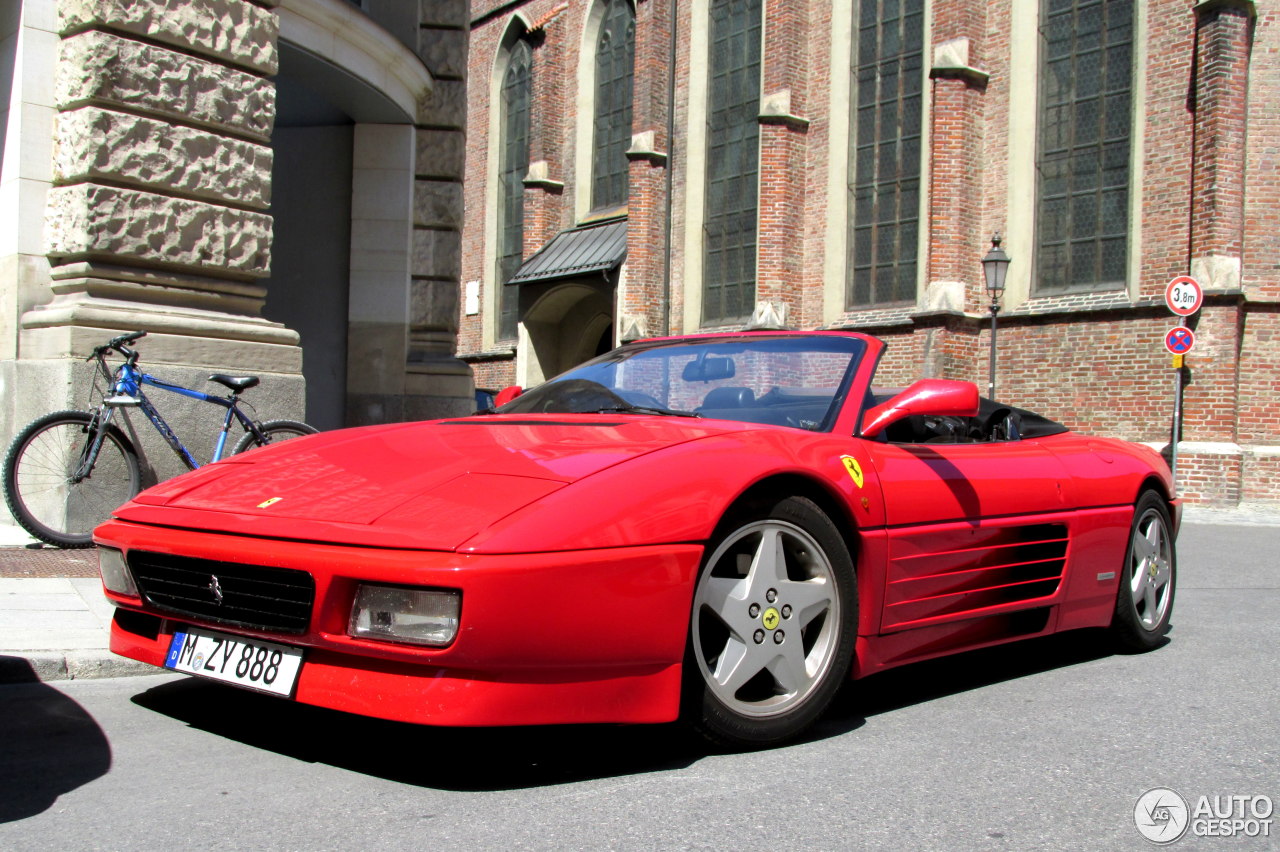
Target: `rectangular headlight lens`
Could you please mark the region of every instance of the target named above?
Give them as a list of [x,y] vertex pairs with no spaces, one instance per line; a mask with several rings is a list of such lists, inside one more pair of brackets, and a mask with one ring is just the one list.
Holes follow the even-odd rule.
[[100,573],[105,588],[115,594],[138,598],[139,594],[122,552],[115,549],[104,547],[98,547],[98,557]]
[[348,634],[354,637],[437,647],[447,646],[455,639],[458,629],[461,595],[459,591],[361,584],[358,589],[352,608]]

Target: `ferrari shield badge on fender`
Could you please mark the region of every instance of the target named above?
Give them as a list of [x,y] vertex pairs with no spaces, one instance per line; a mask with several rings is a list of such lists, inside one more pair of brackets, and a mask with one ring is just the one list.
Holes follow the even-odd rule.
[[851,456],[846,455],[841,457],[841,461],[851,477],[854,483],[858,488],[862,488],[864,484],[864,477],[862,469],[858,460]]
[[257,507],[261,509],[268,508],[283,499],[280,497],[272,497],[258,504]]

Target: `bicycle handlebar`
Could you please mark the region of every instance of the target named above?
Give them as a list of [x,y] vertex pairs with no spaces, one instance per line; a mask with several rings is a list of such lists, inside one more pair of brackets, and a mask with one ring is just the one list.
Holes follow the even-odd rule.
[[93,353],[89,358],[99,358],[108,351],[118,351],[132,363],[137,357],[137,353],[126,345],[148,335],[146,331],[136,331],[131,333],[118,336],[104,344],[94,348]]

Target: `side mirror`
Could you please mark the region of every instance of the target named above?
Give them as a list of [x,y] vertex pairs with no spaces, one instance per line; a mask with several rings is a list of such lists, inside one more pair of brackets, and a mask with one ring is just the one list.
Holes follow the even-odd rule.
[[513,385],[504,388],[497,393],[494,399],[494,407],[497,408],[519,397],[524,392],[522,387]]
[[910,416],[920,415],[939,416],[973,417],[977,415],[979,404],[978,388],[971,382],[936,379],[921,379],[889,400],[865,412],[861,434],[865,438],[874,438],[883,432],[889,425]]

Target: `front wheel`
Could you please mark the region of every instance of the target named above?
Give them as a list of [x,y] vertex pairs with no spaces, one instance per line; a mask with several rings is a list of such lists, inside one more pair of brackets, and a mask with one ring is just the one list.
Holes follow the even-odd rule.
[[113,424],[107,427],[91,469],[76,482],[76,475],[101,428],[94,414],[81,411],[61,411],[38,418],[21,431],[11,443],[4,465],[4,493],[7,504],[16,521],[35,538],[62,548],[82,548],[92,546],[92,529],[109,518],[112,512],[139,492],[141,479],[138,456],[130,440]]
[[758,506],[734,516],[712,542],[695,590],[685,668],[683,706],[686,721],[714,742],[735,747],[763,747],[796,736],[821,716],[850,672],[857,625],[855,577],[851,556],[837,528],[815,503],[800,497],[789,497],[767,506]]
[[1169,628],[1176,585],[1176,555],[1169,512],[1165,502],[1154,492],[1146,490],[1137,502],[1111,629],[1120,646],[1130,650],[1146,651],[1161,645]]
[[251,431],[247,431],[234,448],[232,454],[238,454],[252,448],[278,443],[294,438],[317,433],[317,429],[302,422],[289,420],[274,420],[263,423],[258,426],[261,439]]

